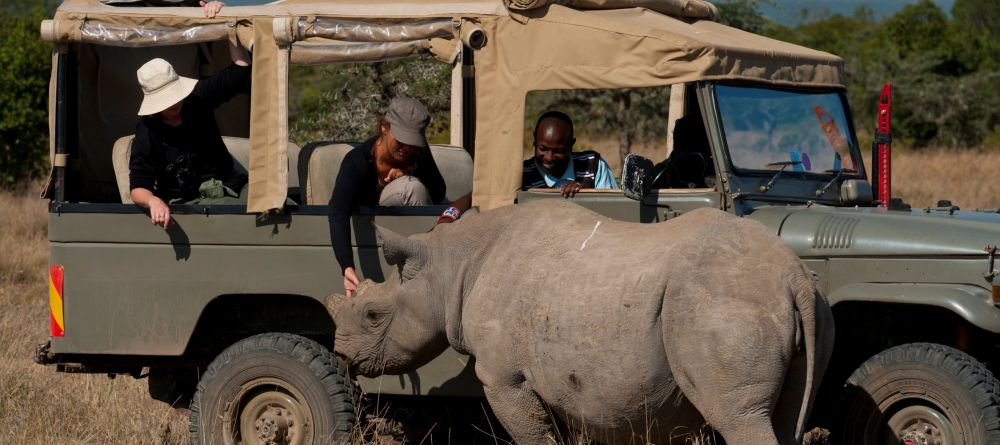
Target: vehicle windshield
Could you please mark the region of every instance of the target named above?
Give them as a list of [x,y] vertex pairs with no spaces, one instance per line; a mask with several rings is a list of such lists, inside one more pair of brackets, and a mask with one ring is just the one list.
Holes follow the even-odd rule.
[[844,174],[855,173],[859,164],[855,158],[846,115],[841,97],[835,92],[813,93],[784,91],[760,88],[739,87],[719,85],[716,89],[716,97],[731,161],[737,170],[772,170],[784,167],[787,172],[835,173],[842,169]]

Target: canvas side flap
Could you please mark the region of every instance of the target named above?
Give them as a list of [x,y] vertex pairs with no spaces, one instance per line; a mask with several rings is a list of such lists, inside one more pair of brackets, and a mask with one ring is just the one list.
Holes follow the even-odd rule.
[[269,17],[253,19],[254,42],[252,83],[254,87],[251,99],[250,152],[248,172],[249,182],[248,213],[262,213],[283,208],[287,194],[288,174],[287,148],[288,144],[287,111],[287,72],[289,55],[287,48],[279,48],[274,39],[273,30],[273,20]]

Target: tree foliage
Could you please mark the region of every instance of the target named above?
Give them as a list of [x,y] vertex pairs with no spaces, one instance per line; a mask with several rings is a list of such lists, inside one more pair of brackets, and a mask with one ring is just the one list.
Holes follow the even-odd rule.
[[38,35],[38,24],[47,16],[45,5],[41,3],[31,4],[25,1],[16,1],[4,5],[5,14],[0,17],[0,83],[0,105],[0,162],[0,187],[10,187],[24,180],[37,177],[43,173],[48,150],[48,125],[47,112],[51,46],[41,41]]
[[292,140],[300,144],[322,140],[361,141],[373,135],[379,119],[393,97],[404,96],[419,99],[428,109],[432,117],[427,136],[431,143],[448,143],[450,114],[450,81],[451,67],[428,56],[374,63],[336,64],[321,66],[293,67],[290,76],[289,126]]
[[818,18],[791,28],[774,24],[764,27],[764,33],[773,37],[836,54],[844,59],[850,100],[854,111],[855,126],[861,134],[874,131],[877,98],[884,82],[893,84],[893,136],[904,145],[917,148],[930,145],[973,146],[1000,139],[1000,85],[996,71],[1000,53],[1000,13],[990,0],[955,0],[951,17],[930,0],[920,0],[879,21],[872,20],[873,12],[867,8],[860,8],[851,16],[835,15]]

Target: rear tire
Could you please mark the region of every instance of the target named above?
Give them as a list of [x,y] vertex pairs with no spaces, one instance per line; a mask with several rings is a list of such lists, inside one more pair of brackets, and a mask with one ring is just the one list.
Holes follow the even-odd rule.
[[211,363],[200,380],[191,405],[189,430],[193,444],[254,444],[273,443],[303,445],[340,443],[349,441],[356,417],[357,389],[345,371],[339,367],[331,352],[314,341],[297,335],[278,333],[266,333],[247,338],[228,347]]
[[1000,383],[985,366],[970,356],[954,348],[931,343],[914,343],[894,347],[877,354],[862,364],[849,378],[845,387],[841,433],[832,435],[838,443],[864,445],[891,444],[987,445],[1000,443]]

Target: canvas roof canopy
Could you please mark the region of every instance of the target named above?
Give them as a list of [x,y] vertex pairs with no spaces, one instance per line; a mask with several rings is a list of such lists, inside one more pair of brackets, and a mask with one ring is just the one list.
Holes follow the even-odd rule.
[[[718,15],[711,4],[700,0],[442,0],[424,3],[413,0],[338,1],[286,0],[260,6],[226,7],[217,19],[204,19],[199,8],[112,7],[95,0],[66,0],[59,8],[47,39],[58,42],[81,41],[88,38],[82,27],[88,22],[169,30],[171,39],[227,38],[253,46],[254,86],[251,108],[250,213],[282,208],[288,175],[284,149],[287,138],[287,67],[289,63],[330,63],[399,54],[377,51],[357,59],[347,55],[345,45],[405,46],[433,52],[441,60],[455,63],[463,28],[480,27],[487,36],[485,45],[475,53],[475,144],[474,203],[485,210],[513,203],[520,182],[525,95],[533,90],[651,87],[707,80],[749,82],[766,85],[844,89],[843,61],[836,56],[734,29],[710,20]],[[356,20],[372,28],[354,35],[338,26]],[[125,39],[113,43],[113,32],[104,44],[127,45]],[[391,26],[412,26],[403,32]],[[227,26],[225,38],[219,25]]]
[[745,32],[707,20],[681,20],[639,8],[612,10],[584,11],[553,5],[543,9],[527,11],[522,15],[485,21],[483,26],[491,40],[476,56],[477,109],[491,111],[477,114],[474,202],[484,208],[492,208],[511,203],[519,188],[525,97],[529,91],[555,89],[584,89],[646,87],[705,80],[740,81],[772,85],[844,88],[842,60],[836,56]]

